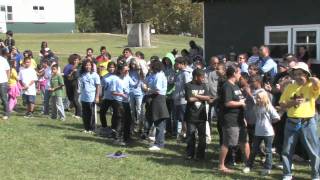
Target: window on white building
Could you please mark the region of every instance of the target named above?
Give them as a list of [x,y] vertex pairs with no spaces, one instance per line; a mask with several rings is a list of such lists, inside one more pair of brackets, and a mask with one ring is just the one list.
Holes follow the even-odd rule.
[[310,58],[320,61],[320,24],[318,25],[303,25],[281,26],[269,26],[265,27],[265,44],[269,46],[271,52],[271,56],[275,58],[282,58],[283,54],[289,53],[296,54],[300,46],[305,46],[309,52]]
[[38,10],[38,6],[33,6],[33,10]]
[[44,10],[44,6],[39,6],[39,10]]
[[3,6],[0,6],[0,11],[5,12],[5,6],[1,5]]
[[8,21],[12,21],[13,19],[13,13],[12,6],[7,6],[7,19]]

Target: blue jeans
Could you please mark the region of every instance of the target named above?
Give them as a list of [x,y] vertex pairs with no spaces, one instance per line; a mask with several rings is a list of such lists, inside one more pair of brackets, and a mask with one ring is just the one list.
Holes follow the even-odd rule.
[[[284,136],[284,141],[282,154],[283,162],[283,176],[292,176],[291,168],[292,162],[292,158],[294,151],[298,139],[299,137],[303,145],[307,151],[309,158],[311,161],[310,165],[312,172],[312,178],[319,178],[319,166],[320,162],[319,153],[319,141],[317,131],[317,123],[314,117],[309,120],[303,122],[301,119],[293,119],[288,117],[285,127]],[[300,126],[297,122],[301,122]]]
[[156,121],[154,121],[154,125],[156,130],[155,138],[155,142],[154,144],[159,147],[161,148],[164,147],[165,135],[166,119],[160,119]]
[[2,102],[3,108],[4,117],[5,116],[9,116],[9,112],[8,99],[8,84],[6,83],[0,83],[0,97]]
[[180,134],[182,129],[182,122],[184,121],[184,117],[186,109],[186,104],[181,104],[183,105],[175,105],[174,109],[175,111],[174,126],[175,134]]
[[142,128],[142,125],[144,121],[144,110],[142,105],[143,95],[139,96],[138,94],[138,96],[131,94],[130,95],[130,102],[131,116],[134,124],[141,126],[138,128]]
[[252,168],[255,158],[257,154],[260,150],[260,145],[262,141],[264,141],[266,148],[266,160],[264,166],[265,169],[270,170],[271,170],[272,166],[272,148],[273,136],[254,136],[253,145],[253,150],[250,154],[249,160],[248,161],[246,165],[248,167]]
[[50,102],[51,92],[50,94],[49,90],[45,90],[43,100],[43,114],[45,115],[49,115],[50,106]]

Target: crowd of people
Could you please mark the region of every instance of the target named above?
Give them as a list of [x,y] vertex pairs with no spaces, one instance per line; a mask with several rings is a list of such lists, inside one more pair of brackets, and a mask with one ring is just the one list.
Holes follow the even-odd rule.
[[[210,129],[215,121],[218,130],[220,147],[219,170],[224,173],[234,172],[227,167],[235,164],[237,154],[244,153],[242,160],[245,164],[244,173],[249,173],[254,164],[256,155],[264,157],[263,175],[269,175],[273,166],[272,155],[277,152],[283,165],[283,179],[292,179],[292,158],[296,155],[310,163],[312,179],[319,179],[319,138],[317,132],[317,99],[320,93],[320,82],[310,71],[306,47],[300,47],[299,55],[287,54],[281,60],[276,61],[270,57],[270,51],[267,46],[253,47],[250,53],[244,52],[239,54],[236,61],[232,61],[226,56],[212,56],[206,65],[202,48],[193,41],[189,42],[190,50],[182,49],[180,55],[176,49],[162,57],[153,56],[147,62],[142,51],[132,52],[131,48],[125,48],[120,56],[113,59],[105,46],[101,46],[99,55],[95,58],[93,48],[88,48],[84,57],[77,54],[71,54],[68,59],[68,64],[62,69],[59,58],[50,50],[47,42],[42,42],[39,54],[40,59],[37,63],[33,57],[33,52],[29,50],[20,53],[16,47],[12,32],[8,30],[6,40],[0,42],[1,51],[0,64],[0,94],[3,106],[3,120],[8,120],[17,105],[17,100],[20,95],[26,108],[25,118],[33,118],[36,98],[41,98],[43,115],[49,115],[52,119],[67,120],[65,110],[74,108],[72,118],[83,119],[84,133],[95,134],[114,139],[114,143],[125,146],[131,143],[131,135],[138,134],[140,139],[149,139],[153,141],[150,151],[158,151],[165,147],[165,137],[171,136],[187,143],[186,159],[204,160],[207,146],[211,139]],[[108,125],[107,116],[109,111],[112,114]],[[102,126],[97,128],[98,117]],[[298,142],[300,148],[294,149]],[[37,92],[42,95],[37,97]]]

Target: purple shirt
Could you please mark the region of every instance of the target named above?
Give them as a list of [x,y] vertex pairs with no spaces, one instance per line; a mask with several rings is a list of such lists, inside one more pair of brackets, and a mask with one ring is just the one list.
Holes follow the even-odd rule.
[[73,65],[71,64],[69,64],[65,66],[63,72],[64,76],[68,76],[72,71],[73,69]]

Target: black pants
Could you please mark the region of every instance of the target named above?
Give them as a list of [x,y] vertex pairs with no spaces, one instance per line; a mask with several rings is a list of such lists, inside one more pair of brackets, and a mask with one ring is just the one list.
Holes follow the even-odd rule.
[[6,83],[0,83],[0,98],[2,102],[3,108],[4,117],[5,116],[9,116],[9,112],[8,97],[8,84]]
[[[206,141],[206,123],[204,120],[203,122],[193,123],[187,122],[187,155],[193,157],[194,157],[196,151],[197,158],[203,159],[205,157]],[[195,132],[198,131],[198,137],[199,143],[198,141],[197,153],[196,150],[196,141]]]
[[174,120],[174,114],[173,116],[174,110],[174,102],[172,98],[167,98],[166,100],[166,104],[169,112],[170,118],[167,119],[166,126],[166,132],[170,134],[175,136],[176,135],[174,129],[175,128],[177,127],[174,124],[173,126]]
[[116,129],[116,139],[120,140],[121,139],[126,142],[126,141],[130,140],[130,134],[131,118],[131,114],[130,107],[129,103],[125,102],[114,101],[114,106],[116,114],[116,118],[115,118],[117,122]]
[[94,131],[96,127],[95,124],[95,103],[93,102],[83,102],[83,101],[81,102],[83,110],[82,115],[83,122],[85,130],[90,131]]
[[107,123],[106,114],[110,106],[111,107],[113,108],[112,121],[111,119],[112,126],[116,126],[112,124],[115,123],[116,114],[115,110],[116,108],[114,102],[114,100],[103,99],[101,104],[100,105],[100,121],[103,128],[107,127]]
[[66,86],[66,93],[69,101],[74,105],[75,109],[75,115],[77,116],[81,116],[82,112],[82,108],[80,103],[79,102],[79,98],[80,94],[78,92],[78,84],[77,80],[71,80],[71,81],[64,77],[64,81]]

